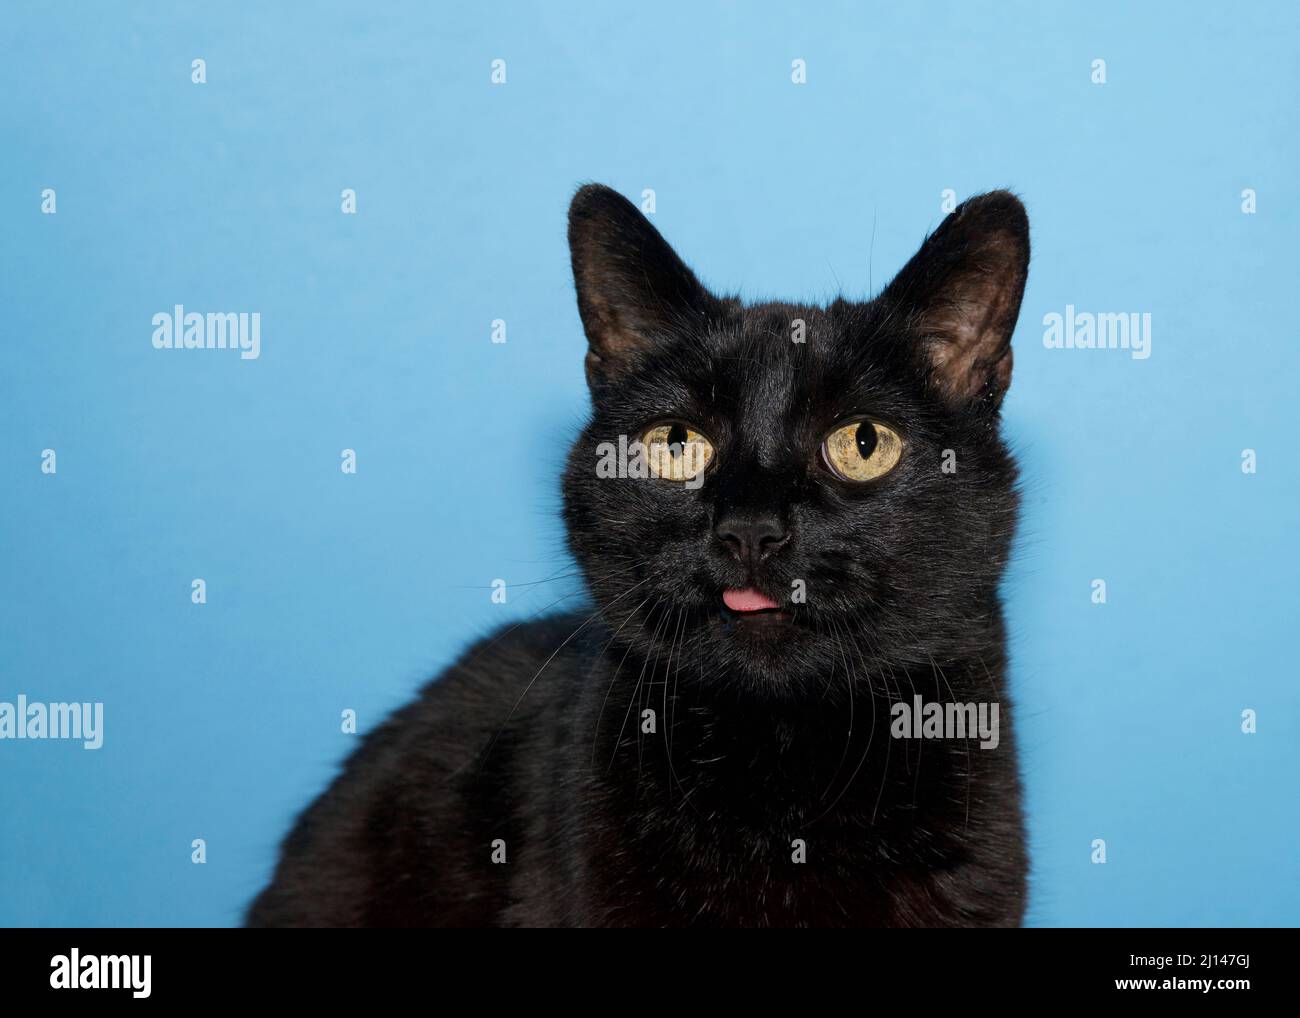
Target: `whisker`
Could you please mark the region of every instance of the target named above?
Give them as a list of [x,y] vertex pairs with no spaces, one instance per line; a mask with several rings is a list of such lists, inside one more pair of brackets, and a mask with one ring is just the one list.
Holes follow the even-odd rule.
[[481,771],[502,733],[537,679],[566,645],[588,625],[616,603],[650,580],[649,576],[634,585],[602,608],[600,607],[583,621],[552,653],[529,681],[484,752],[479,767]]
[[[626,659],[632,648],[633,644],[630,640],[610,681],[593,729],[592,753],[590,766],[594,768],[599,729],[608,700],[618,676]],[[648,597],[638,604],[615,632],[602,651],[601,658],[608,650],[613,641],[627,624],[645,605],[651,599]],[[644,627],[644,619],[641,626]]]

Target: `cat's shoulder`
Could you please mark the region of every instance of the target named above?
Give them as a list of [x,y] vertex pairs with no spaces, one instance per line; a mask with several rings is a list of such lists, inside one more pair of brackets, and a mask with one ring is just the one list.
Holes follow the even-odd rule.
[[451,665],[422,689],[421,699],[439,701],[451,699],[472,704],[494,703],[505,697],[519,697],[528,687],[530,698],[534,690],[528,685],[550,687],[590,660],[593,650],[607,635],[601,622],[593,619],[589,612],[570,612],[504,624],[473,644]]
[[395,767],[405,766],[415,757],[444,768],[453,769],[474,758],[489,738],[495,739],[509,723],[524,723],[540,711],[554,712],[568,698],[592,648],[584,622],[590,615],[574,613],[506,624],[474,643],[453,663],[422,686],[416,696],[373,730],[348,766],[362,771],[383,760]]
[[583,655],[591,645],[591,636],[601,630],[603,624],[586,612],[566,612],[539,618],[516,621],[502,625],[471,645],[449,669],[447,674],[462,674],[477,675],[483,673],[499,676],[516,668],[542,664],[549,659],[567,660]]

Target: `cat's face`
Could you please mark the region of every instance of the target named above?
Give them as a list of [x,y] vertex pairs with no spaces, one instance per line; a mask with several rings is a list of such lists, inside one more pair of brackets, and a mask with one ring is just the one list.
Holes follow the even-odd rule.
[[1019,201],[1002,192],[971,200],[951,215],[879,298],[866,304],[838,301],[827,308],[775,303],[748,306],[709,295],[635,207],[605,187],[580,190],[571,210],[570,235],[579,305],[589,342],[587,369],[595,413],[571,452],[563,490],[570,543],[615,639],[691,679],[729,681],[777,696],[804,694],[832,676],[956,656],[980,643],[998,623],[996,593],[1015,521],[1014,466],[998,434],[998,408],[1010,378],[1010,342],[1029,263],[1027,221]]

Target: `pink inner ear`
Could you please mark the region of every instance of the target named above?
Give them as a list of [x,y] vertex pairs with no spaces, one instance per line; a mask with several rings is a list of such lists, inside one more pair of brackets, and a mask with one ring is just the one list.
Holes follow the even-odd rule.
[[919,350],[933,389],[947,401],[964,404],[974,400],[1000,402],[1011,376],[1010,341],[1024,292],[1030,251],[1028,219],[1022,203],[1009,192],[995,191],[969,198],[942,223],[884,291],[888,307],[903,309],[920,344]]
[[942,297],[921,315],[920,327],[930,339],[927,345],[932,374],[940,389],[951,397],[967,400],[992,387],[1000,394],[1010,382],[1011,364],[1010,336],[1014,328],[1025,281],[1023,271],[1017,263],[1019,248],[1013,241],[996,234],[988,238],[966,266],[958,269],[944,284]]

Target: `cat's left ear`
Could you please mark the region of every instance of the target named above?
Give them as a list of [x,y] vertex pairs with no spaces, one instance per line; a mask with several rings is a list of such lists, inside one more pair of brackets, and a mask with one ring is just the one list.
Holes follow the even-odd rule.
[[1023,204],[1007,191],[995,191],[968,199],[948,216],[880,297],[891,313],[900,313],[920,339],[921,353],[932,384],[947,404],[999,407],[1009,385],[1012,366],[1011,338],[1019,313],[1029,262],[1029,222]]
[[630,201],[606,186],[590,184],[579,189],[570,206],[568,235],[579,311],[588,340],[586,374],[592,388],[616,378],[664,340],[675,335],[699,334],[717,307],[717,303],[659,233]]

